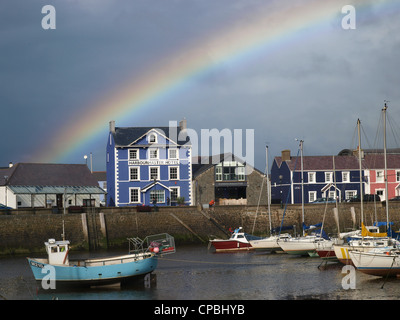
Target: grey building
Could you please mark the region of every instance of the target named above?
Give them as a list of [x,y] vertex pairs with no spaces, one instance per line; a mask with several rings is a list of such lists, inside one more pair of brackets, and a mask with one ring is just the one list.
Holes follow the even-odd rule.
[[0,169],[0,203],[12,208],[25,208],[29,207],[36,208],[55,207],[60,208],[72,206],[100,206],[100,196],[105,194],[105,191],[99,187],[98,181],[95,179],[87,166],[83,164],[53,164],[31,163],[19,163],[15,165],[10,164],[8,168],[4,168]]
[[247,164],[243,160],[230,153],[208,157],[199,157],[192,160],[193,182],[193,188],[192,186],[194,200],[193,204],[198,205],[208,204],[213,200],[220,205],[257,205],[260,199],[260,205],[267,205],[267,183],[265,175],[263,173]]

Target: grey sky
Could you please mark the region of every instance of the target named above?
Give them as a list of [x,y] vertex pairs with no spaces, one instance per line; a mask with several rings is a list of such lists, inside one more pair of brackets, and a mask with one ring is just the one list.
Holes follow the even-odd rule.
[[[0,166],[4,166],[11,162],[31,162],[36,149],[44,144],[61,127],[73,122],[86,108],[104,94],[111,93],[134,77],[150,70],[167,56],[185,57],[185,48],[229,26],[252,23],[252,16],[261,8],[279,11],[282,6],[301,3],[313,11],[312,1],[224,0],[66,0],[62,1],[16,0],[5,0],[0,3],[0,98],[2,113],[1,117]],[[116,126],[167,126],[169,120],[187,119],[189,127],[199,131],[203,129],[255,129],[255,166],[261,170],[265,170],[265,144],[269,145],[271,159],[285,149],[297,152],[298,143],[295,138],[304,139],[305,155],[336,155],[341,149],[353,147],[352,140],[357,118],[361,120],[369,140],[373,142],[384,99],[389,101],[389,112],[394,121],[399,118],[400,95],[399,86],[400,13],[393,1],[353,1],[356,11],[360,2],[372,4],[357,12],[356,30],[341,29],[341,7],[349,2],[338,0],[337,16],[318,25],[304,36],[286,40],[278,46],[259,51],[249,58],[238,63],[223,62],[189,84],[177,93],[154,103],[163,105],[153,107],[157,112],[146,113],[146,108],[135,114],[134,118],[118,122]],[[95,170],[105,170],[105,147],[108,123],[104,123],[104,132],[82,148],[61,161],[69,163],[84,163],[83,155],[93,152]],[[41,29],[42,7],[49,4],[56,8],[56,30]],[[206,48],[197,48],[202,51],[212,59],[212,52]]]

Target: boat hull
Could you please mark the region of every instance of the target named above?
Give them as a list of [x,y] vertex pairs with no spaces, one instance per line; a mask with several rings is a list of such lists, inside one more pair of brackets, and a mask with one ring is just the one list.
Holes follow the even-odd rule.
[[355,267],[360,271],[366,274],[381,277],[394,277],[400,275],[400,260],[398,255],[394,255],[389,253],[383,253],[363,252],[354,250],[349,253]]
[[278,237],[269,237],[271,238],[266,238],[258,240],[251,240],[250,243],[252,247],[256,250],[264,250],[273,252],[282,250],[279,244],[278,243]]
[[316,251],[318,255],[318,256],[324,260],[338,260],[336,256],[335,251],[332,249],[327,248],[325,249],[317,249]]
[[334,251],[337,258],[341,263],[348,265],[353,265],[352,261],[349,254],[349,249],[352,250],[352,249],[353,248],[348,245],[334,245]]
[[337,257],[340,262],[344,264],[354,265],[350,256],[349,252],[354,250],[364,252],[368,252],[376,248],[383,248],[389,245],[391,241],[375,240],[365,240],[367,241],[361,240],[363,241],[358,241],[354,244],[334,245],[334,250]]
[[47,263],[47,259],[43,259],[27,258],[35,279],[38,281],[54,279],[56,281],[56,285],[61,284],[98,285],[102,285],[127,282],[137,277],[140,277],[152,272],[156,269],[158,262],[157,256],[153,254],[139,256],[133,255],[128,255],[106,259],[87,260],[77,261],[71,261],[69,265],[52,265]]
[[315,239],[314,237],[306,238],[294,239],[287,241],[280,241],[279,244],[284,251],[289,254],[315,257],[319,257],[318,256],[316,249],[322,246],[327,247],[332,246],[332,241],[328,240]]
[[305,242],[294,240],[290,241],[279,242],[279,244],[283,251],[284,251],[289,254],[293,255],[297,255],[308,256],[314,252],[315,252],[315,244],[310,242]]
[[247,243],[234,240],[211,240],[210,242],[214,247],[217,252],[230,252],[241,251],[245,251],[254,250],[254,246],[253,248],[250,243]]

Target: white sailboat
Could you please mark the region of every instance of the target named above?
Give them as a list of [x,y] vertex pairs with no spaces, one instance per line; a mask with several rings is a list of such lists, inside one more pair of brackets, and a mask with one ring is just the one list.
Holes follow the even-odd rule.
[[331,247],[333,244],[333,240],[325,238],[321,235],[321,231],[310,235],[305,235],[301,237],[291,238],[285,241],[279,241],[279,244],[283,251],[289,254],[296,255],[301,255],[306,256],[317,257],[318,255],[316,251],[318,248],[325,247]]
[[384,248],[376,248],[371,250],[367,252],[356,250],[348,251],[353,264],[358,270],[366,274],[380,277],[399,276],[400,274],[400,250],[393,248],[388,247]]
[[[345,264],[354,264],[352,257],[357,257],[351,254],[352,252],[365,253],[372,251],[379,252],[385,248],[393,248],[397,245],[397,241],[390,237],[389,238],[387,233],[380,233],[378,227],[364,226],[363,221],[363,198],[362,179],[361,156],[360,120],[358,120],[357,125],[358,125],[359,149],[360,178],[361,218],[362,227],[361,232],[361,236],[350,241],[344,245],[335,245],[334,247],[335,253],[340,261]],[[386,145],[386,114],[387,106],[386,103],[383,109],[384,129],[384,143],[385,183],[385,189],[388,190],[387,185],[387,174]],[[387,226],[389,229],[388,201],[388,197],[386,197],[386,210]],[[357,263],[359,264],[360,260],[358,258]]]
[[[350,250],[348,253],[352,263],[358,270],[369,275],[380,276],[395,276],[400,275],[400,257],[399,242],[395,239],[388,237],[379,240],[381,245],[375,245],[371,250]],[[387,164],[386,155],[386,116],[387,106],[386,101],[383,110],[382,108],[384,125],[384,142],[385,184],[386,194],[388,194]],[[389,227],[388,200],[388,196],[386,196],[386,212],[387,221],[386,223],[388,229]]]
[[[332,245],[327,241],[332,241],[321,236],[321,232],[310,235],[305,235],[305,230],[303,226],[303,236],[301,237],[287,239],[283,241],[277,242],[283,251],[289,254],[297,255],[301,255],[318,256],[316,252],[318,245],[324,242],[328,245]],[[302,220],[304,226],[304,194],[303,171],[303,140],[300,140],[301,162],[301,179],[302,201]]]
[[[277,241],[291,238],[290,234],[287,233],[283,234],[273,235],[272,232],[271,211],[270,208],[271,190],[269,178],[268,152],[268,146],[266,146],[266,166],[267,188],[268,208],[269,222],[270,232],[270,236],[264,238],[251,240],[250,241],[251,246],[256,250],[259,250],[272,252],[281,251],[281,248]],[[254,220],[253,231],[254,232],[255,221]],[[261,197],[261,191],[260,194]]]

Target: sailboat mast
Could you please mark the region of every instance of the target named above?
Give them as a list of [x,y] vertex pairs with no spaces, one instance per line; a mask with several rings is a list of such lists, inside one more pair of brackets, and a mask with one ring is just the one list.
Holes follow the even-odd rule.
[[335,156],[332,156],[333,168],[334,186],[335,194],[334,192],[335,198],[335,208],[333,208],[335,220],[337,225],[338,233],[338,237],[340,237],[339,217],[338,214],[338,199],[339,197],[337,193],[336,173],[335,158]]
[[268,207],[268,211],[270,230],[270,236],[272,232],[271,212],[270,209],[271,198],[270,195],[271,187],[270,189],[269,171],[268,154],[268,144],[266,147],[266,168],[267,188],[267,194],[268,200],[267,198]]
[[360,191],[361,209],[361,221],[363,224],[363,192],[362,173],[361,152],[361,141],[360,126],[361,122],[359,118],[357,121],[358,135],[358,149],[359,165],[360,183]]
[[64,194],[63,199],[64,197],[63,204],[63,213],[62,217],[63,215],[62,222],[62,238],[64,242],[65,240],[65,221],[64,217],[65,219],[66,207],[66,188],[64,188]]
[[[304,224],[304,185],[303,168],[303,140],[300,140],[301,159],[301,184],[302,202],[302,221]],[[303,236],[305,235],[304,228],[303,229]]]
[[385,190],[386,212],[387,224],[387,228],[389,228],[389,209],[388,200],[389,196],[388,191],[388,185],[387,166],[387,154],[386,135],[386,114],[387,106],[386,101],[384,107],[382,110],[383,114],[384,132],[384,163],[385,169],[384,167]]

